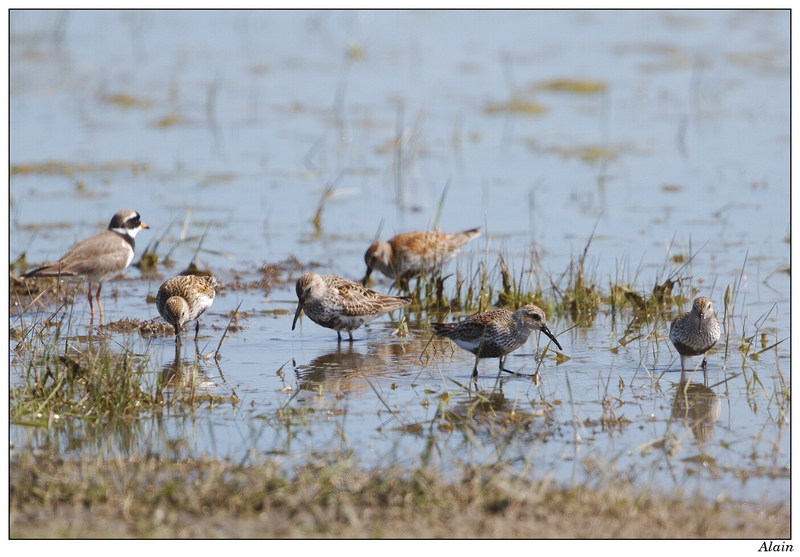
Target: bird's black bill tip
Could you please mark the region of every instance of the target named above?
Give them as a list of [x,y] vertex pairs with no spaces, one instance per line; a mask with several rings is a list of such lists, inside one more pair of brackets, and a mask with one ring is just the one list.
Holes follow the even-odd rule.
[[562,347],[550,330],[544,326],[541,329],[543,333],[547,335],[551,340],[558,348],[558,349],[563,351]]
[[302,310],[302,303],[298,303],[298,304],[295,315],[293,321],[291,330],[294,331],[295,329],[296,323]]

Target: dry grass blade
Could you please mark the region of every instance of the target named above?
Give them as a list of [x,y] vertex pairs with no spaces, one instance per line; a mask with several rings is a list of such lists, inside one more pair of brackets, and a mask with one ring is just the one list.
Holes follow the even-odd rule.
[[[300,389],[294,389],[293,393],[280,407],[276,412],[276,416],[279,417],[283,415],[285,410],[288,406],[297,396],[301,391]],[[305,383],[310,383],[314,381],[327,370],[330,366],[329,364],[325,364],[325,365],[316,370],[306,380],[305,378]],[[279,370],[283,368],[287,364],[284,364]]]
[[237,307],[232,313],[231,317],[227,326],[226,326],[220,339],[216,350],[214,354],[214,359],[218,360],[220,356],[219,352],[229,329],[234,320],[237,316],[240,308],[243,302],[243,299],[237,306]]
[[370,378],[365,378],[365,380],[369,385],[372,389],[379,400],[384,406],[386,409],[392,416],[395,419],[400,423],[403,428],[407,429],[410,427],[405,423],[404,423],[396,413],[386,402],[379,392],[377,390],[374,385],[369,379]]
[[210,227],[213,221],[209,221],[203,234],[193,254],[192,260],[189,267],[196,266],[196,262],[197,256],[201,248],[208,233]]
[[751,357],[754,357],[759,355],[777,346],[782,343],[790,337],[787,337],[770,345],[752,354]]
[[328,200],[333,197],[335,188],[344,175],[344,170],[338,176],[334,182],[327,184],[323,191],[319,201],[314,215],[311,222],[314,227],[315,233],[319,234],[322,230],[322,213]]
[[23,309],[20,313],[20,315],[24,315],[27,311],[31,309],[42,296],[51,289],[53,285],[48,285],[40,292],[38,296],[32,300],[30,304]]
[[439,200],[437,208],[432,226],[432,231],[438,231],[438,227],[441,214],[443,207],[449,188],[451,184],[451,180],[452,179],[448,178]]

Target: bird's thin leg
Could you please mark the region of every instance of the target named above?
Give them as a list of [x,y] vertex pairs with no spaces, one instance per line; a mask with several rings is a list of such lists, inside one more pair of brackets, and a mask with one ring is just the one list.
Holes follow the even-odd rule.
[[196,323],[196,327],[195,337],[194,339],[196,343],[198,337],[199,331],[199,320],[197,320]]
[[92,300],[92,290],[91,283],[87,283],[88,289],[88,301],[90,308],[90,313],[91,319],[93,319],[95,314],[93,305]]
[[342,339],[340,331],[337,330],[338,341],[340,344]]
[[[103,309],[101,302],[101,298],[100,295],[101,293],[102,283],[98,283],[98,287],[96,293],[96,299],[98,306],[101,320],[104,314]],[[91,287],[90,289],[90,296],[91,294]]]
[[349,342],[351,342],[351,344],[354,340],[353,336],[352,331],[348,331],[349,338]]
[[500,358],[499,368],[501,372],[504,372],[512,374],[517,374],[517,372],[510,370],[509,370],[504,367],[505,359],[505,355]]
[[[476,357],[475,362],[473,369],[472,377],[475,381],[478,374],[477,369],[482,350],[485,332],[485,327],[484,327],[478,347],[475,353]],[[504,357],[502,355],[500,358],[500,366],[502,370]]]
[[538,367],[535,374],[531,375],[532,374],[521,373],[517,371],[509,370],[504,367],[505,357],[504,355],[500,360],[500,372],[505,372],[513,375],[534,378],[535,381],[537,381],[538,373]]

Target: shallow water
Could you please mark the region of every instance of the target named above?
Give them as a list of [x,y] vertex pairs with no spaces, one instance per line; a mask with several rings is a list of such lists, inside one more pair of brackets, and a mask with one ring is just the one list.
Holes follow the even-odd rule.
[[[67,425],[52,428],[10,427],[15,448],[104,453],[171,450],[243,460],[252,451],[297,457],[347,448],[368,465],[437,463],[447,472],[455,460],[479,465],[502,459],[563,481],[592,482],[614,473],[668,491],[679,488],[711,498],[784,501],[789,493],[789,415],[780,384],[790,382],[790,342],[745,359],[738,348],[742,337],[758,333],[759,350],[789,337],[789,12],[386,12],[92,12],[13,12],[11,18],[10,261],[25,252],[30,263],[54,260],[77,240],[103,228],[117,209],[134,206],[152,229],[137,236],[138,251],[159,239],[158,254],[178,262],[164,277],[187,266],[207,229],[198,260],[226,282],[259,280],[261,265],[299,260],[286,281],[270,289],[224,290],[202,319],[200,350],[214,351],[232,310],[241,304],[243,330],[227,337],[219,364],[201,363],[203,386],[216,395],[237,394],[240,402],[145,420],[98,441]],[[446,186],[438,227],[449,232],[482,225],[484,234],[465,248],[450,270],[469,277],[483,260],[492,269],[500,252],[516,276],[538,255],[537,274],[565,287],[564,273],[591,239],[586,270],[602,290],[622,281],[645,295],[679,267],[670,257],[694,255],[679,291],[689,300],[698,292],[711,297],[721,320],[725,287],[738,285],[726,353],[723,341],[710,355],[708,374],[691,377],[692,405],[678,396],[679,364],[663,327],[622,346],[632,315],[600,313],[591,323],[552,313],[547,320],[569,359],[559,362],[550,351],[541,363],[541,384],[509,375],[496,384],[497,360],[481,361],[479,386],[492,394],[492,412],[465,390],[474,360],[467,352],[428,346],[430,314],[409,315],[410,336],[393,335],[396,325],[386,316],[358,331],[353,345],[304,318],[290,330],[296,300],[292,282],[307,269],[357,280],[364,275],[363,251],[375,237],[432,227]],[[126,278],[104,287],[106,320],[156,318],[155,305],[145,302],[162,281],[128,268]],[[172,337],[149,340],[120,335],[167,367],[176,360]],[[507,367],[531,374],[536,368],[536,336],[507,359]],[[599,87],[600,92],[578,93],[559,89],[553,80]],[[321,232],[311,222],[325,188],[335,186],[321,214]],[[278,409],[295,408],[291,428],[275,427]],[[74,314],[81,327],[89,325],[85,297],[78,296]],[[517,412],[520,422],[495,420],[496,410]],[[181,358],[192,361],[194,346],[185,342]],[[380,278],[375,288],[386,292],[390,281]]]

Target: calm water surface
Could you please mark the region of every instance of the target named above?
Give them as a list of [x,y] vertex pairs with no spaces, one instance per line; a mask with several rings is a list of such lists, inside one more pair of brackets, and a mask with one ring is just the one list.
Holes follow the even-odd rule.
[[[227,337],[218,366],[203,362],[202,387],[214,394],[239,396],[239,404],[148,418],[99,441],[68,424],[50,430],[11,426],[14,449],[114,453],[168,450],[181,440],[183,455],[212,454],[238,461],[255,452],[302,459],[311,454],[348,448],[367,465],[435,463],[448,472],[456,462],[512,461],[535,476],[590,483],[614,474],[667,491],[680,488],[706,496],[777,502],[789,498],[789,403],[777,393],[790,381],[790,341],[745,359],[737,347],[756,332],[759,349],[789,338],[789,12],[446,12],[12,12],[10,82],[10,210],[10,261],[25,252],[30,263],[56,259],[77,240],[103,228],[117,209],[134,206],[152,229],[138,235],[138,249],[160,240],[157,252],[178,262],[165,276],[188,265],[205,231],[199,262],[227,283],[258,280],[260,266],[297,260],[287,282],[270,289],[224,290],[204,317],[200,350],[214,350],[232,311],[241,303],[243,330]],[[481,361],[479,382],[498,410],[534,414],[526,429],[498,423],[464,390],[474,361],[468,352],[428,346],[430,314],[409,315],[410,336],[392,335],[397,325],[387,316],[356,332],[357,343],[336,343],[336,334],[303,318],[293,332],[294,280],[308,268],[357,280],[364,276],[363,252],[376,236],[432,227],[446,186],[437,227],[448,232],[482,225],[485,233],[465,249],[450,269],[468,277],[484,261],[492,269],[500,252],[518,277],[535,252],[546,297],[566,285],[565,273],[592,237],[585,270],[603,291],[623,282],[645,295],[679,268],[672,256],[694,256],[674,294],[709,295],[721,319],[725,287],[738,286],[727,342],[710,354],[708,378],[691,377],[694,405],[680,399],[678,363],[663,326],[634,340],[627,330],[633,316],[602,311],[592,322],[551,313],[547,321],[570,359],[543,358],[540,385],[524,378],[496,378],[497,360]],[[126,278],[104,287],[106,320],[157,318],[157,310],[145,300],[162,282],[129,267]],[[141,353],[150,352],[163,367],[194,358],[190,342],[177,357],[171,337],[149,340],[119,335]],[[537,337],[508,357],[507,366],[530,374],[536,369]],[[274,414],[282,407],[303,411],[291,429],[276,428]],[[443,426],[441,412],[474,420],[468,428]],[[311,224],[324,189],[334,186],[321,214],[321,233]],[[85,297],[78,296],[75,309],[80,328],[89,325]],[[381,278],[375,288],[387,292],[390,282]]]

